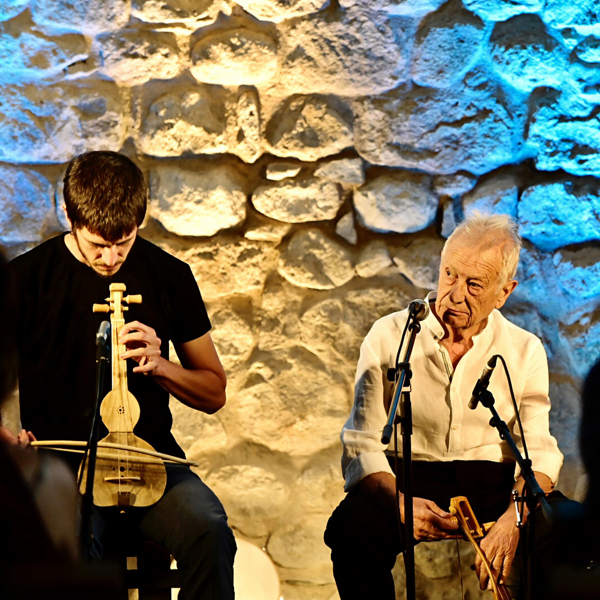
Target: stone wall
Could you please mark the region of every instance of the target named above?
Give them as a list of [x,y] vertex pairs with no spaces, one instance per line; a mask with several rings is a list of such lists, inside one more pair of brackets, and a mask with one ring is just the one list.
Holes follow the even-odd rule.
[[[278,568],[285,600],[336,599],[327,549],[321,541],[326,518],[342,497],[339,432],[351,405],[353,373],[361,340],[374,320],[434,287],[440,247],[457,222],[476,208],[504,212],[517,217],[525,243],[517,288],[504,314],[542,337],[550,359],[553,430],[566,457],[561,488],[573,494],[581,473],[577,453],[578,390],[583,376],[600,352],[600,3],[588,0],[404,0],[4,0],[0,10],[0,241],[13,256],[62,230],[61,182],[67,160],[86,149],[125,151],[143,167],[150,185],[150,215],[142,234],[192,265],[210,310],[215,341],[229,377],[227,407],[210,417],[173,403],[177,437],[225,504],[236,534],[266,549]],[[419,598],[460,598],[455,545],[420,545],[417,550]],[[470,597],[477,597],[468,555],[462,562]]]

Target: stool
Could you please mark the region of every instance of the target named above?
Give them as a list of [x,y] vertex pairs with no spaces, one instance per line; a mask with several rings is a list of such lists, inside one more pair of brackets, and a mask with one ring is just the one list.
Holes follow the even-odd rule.
[[127,556],[125,580],[127,590],[135,589],[139,590],[139,600],[171,600],[171,588],[181,588],[181,580],[180,573],[175,569],[171,569],[171,556],[168,550],[156,542],[145,540],[139,542],[134,549],[135,556]]

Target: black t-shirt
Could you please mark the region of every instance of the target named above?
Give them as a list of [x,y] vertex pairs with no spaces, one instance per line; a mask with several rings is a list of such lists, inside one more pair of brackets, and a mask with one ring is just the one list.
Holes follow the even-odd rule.
[[[63,234],[12,260],[10,266],[17,294],[17,342],[19,357],[19,388],[22,425],[39,439],[88,440],[95,397],[96,350],[95,339],[98,326],[109,315],[91,312],[93,303],[104,303],[109,296],[109,283],[125,283],[126,294],[142,294],[142,304],[131,304],[125,315],[125,322],[137,320],[153,328],[160,339],[162,357],[169,358],[169,339],[176,344],[193,340],[207,333],[211,326],[202,298],[189,266],[138,236],[126,260],[115,275],[109,278],[100,276],[90,267],[76,259],[65,245]],[[141,416],[133,432],[153,446],[157,451],[179,456],[184,455],[171,433],[172,417],[168,403],[169,393],[150,377],[131,372],[137,362],[128,360],[128,382],[130,391],[140,403]],[[103,426],[100,432],[101,439],[107,431]]]

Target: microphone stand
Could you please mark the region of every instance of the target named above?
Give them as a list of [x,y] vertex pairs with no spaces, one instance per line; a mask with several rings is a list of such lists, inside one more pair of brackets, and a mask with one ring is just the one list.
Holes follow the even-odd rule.
[[[396,364],[395,368],[388,371],[388,379],[395,382],[394,394],[381,440],[383,444],[389,444],[392,434],[394,424],[401,423],[403,470],[404,506],[404,557],[406,577],[406,600],[415,600],[416,593],[414,547],[413,499],[412,486],[412,407],[410,397],[410,383],[412,375],[409,362],[417,335],[422,328],[415,312],[409,311],[408,330],[410,334],[406,350],[402,361]],[[399,482],[396,476],[396,483],[397,497],[399,497]],[[399,528],[402,532],[402,524],[398,513]],[[398,406],[401,410],[398,415]]]
[[103,396],[103,386],[105,378],[106,366],[109,362],[109,346],[107,340],[109,330],[107,322],[103,322],[96,336],[96,398],[91,429],[89,439],[82,463],[80,476],[82,478],[87,460],[87,471],[86,488],[82,498],[80,538],[81,542],[81,554],[83,559],[90,560],[93,543],[92,512],[93,500],[93,491],[97,454],[100,418],[99,413],[100,406]]
[[506,442],[521,470],[521,474],[525,480],[525,484],[530,493],[527,497],[527,505],[531,515],[526,524],[527,530],[526,539],[528,576],[526,597],[534,600],[537,596],[537,583],[534,576],[534,553],[535,549],[534,538],[535,520],[532,515],[538,503],[546,520],[550,525],[555,519],[554,512],[547,500],[545,493],[540,486],[533,472],[531,460],[523,457],[515,442],[505,421],[500,418],[494,406],[495,400],[492,393],[486,389],[479,394],[478,399],[481,404],[490,410],[492,417],[489,424],[497,429],[501,439]]

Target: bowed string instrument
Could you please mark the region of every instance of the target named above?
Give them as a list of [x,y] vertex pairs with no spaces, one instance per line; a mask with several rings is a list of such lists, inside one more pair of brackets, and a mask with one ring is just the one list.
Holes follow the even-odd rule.
[[[111,337],[112,390],[104,397],[100,407],[100,415],[108,431],[108,435],[99,441],[93,488],[93,499],[96,506],[116,506],[122,508],[133,506],[141,507],[155,504],[162,496],[166,486],[166,475],[165,462],[196,466],[194,462],[167,454],[156,452],[150,444],[135,434],[133,430],[140,417],[140,407],[138,401],[128,389],[126,360],[120,357],[127,349],[118,339],[125,322],[124,313],[129,307],[124,305],[142,303],[141,295],[124,296],[126,284],[112,283],[110,287],[110,297],[106,299],[109,304],[93,304],[93,312],[110,313]],[[50,449],[89,454],[88,442],[64,440],[33,441],[32,446],[43,446]],[[80,490],[82,494],[86,488],[88,462],[84,457],[80,474]]]

